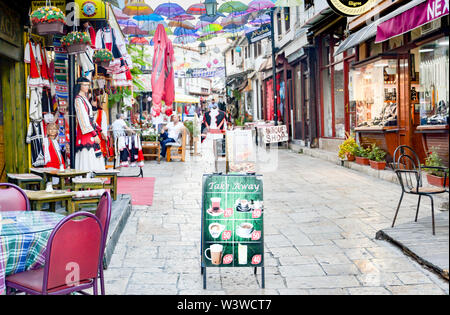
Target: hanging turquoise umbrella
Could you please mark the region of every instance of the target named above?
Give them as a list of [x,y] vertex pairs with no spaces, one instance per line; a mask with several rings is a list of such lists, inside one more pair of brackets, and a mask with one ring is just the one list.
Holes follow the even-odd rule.
[[165,20],[163,19],[165,18],[160,15],[154,13],[152,14],[144,15],[140,15],[134,16],[134,19],[138,21],[148,21],[159,22]]

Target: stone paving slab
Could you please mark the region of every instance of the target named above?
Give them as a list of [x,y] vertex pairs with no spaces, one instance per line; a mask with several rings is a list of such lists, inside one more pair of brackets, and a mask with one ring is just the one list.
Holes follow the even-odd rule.
[[432,217],[421,218],[416,222],[409,222],[389,228],[383,229],[377,232],[376,238],[380,240],[386,240],[396,245],[400,248],[408,255],[412,257],[422,264],[441,275],[448,280],[449,276],[448,272],[449,268],[449,212],[442,212],[435,215],[436,236],[432,234]]

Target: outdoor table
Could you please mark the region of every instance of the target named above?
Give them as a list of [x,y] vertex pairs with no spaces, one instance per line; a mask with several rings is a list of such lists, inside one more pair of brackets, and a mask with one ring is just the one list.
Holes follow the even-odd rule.
[[45,183],[42,177],[38,175],[34,174],[27,173],[21,174],[13,174],[9,173],[7,174],[8,180],[9,182],[18,186],[23,189],[27,189],[29,184],[30,185],[36,185],[41,189],[45,189]]
[[54,212],[56,207],[55,208],[56,202],[66,202],[66,209],[69,214],[73,213],[72,197],[76,194],[74,192],[70,192],[63,190],[55,190],[52,192],[47,192],[44,190],[38,191],[34,191],[24,190],[31,204],[31,207],[36,210],[41,211],[44,203],[50,203],[50,210]]
[[107,170],[103,171],[94,171],[94,177],[97,178],[104,178],[109,179],[109,184],[104,182],[103,187],[105,189],[110,189],[111,191],[112,196],[113,200],[117,200],[117,177],[120,172],[119,170]]
[[35,269],[44,265],[45,261],[45,251],[50,234],[54,228],[64,217],[64,215],[54,213],[35,211],[2,211],[0,215],[0,295],[5,291],[5,278],[9,275],[22,272],[31,269]]
[[157,159],[158,163],[160,163],[161,157],[161,147],[159,142],[157,141],[142,141],[142,146],[143,150],[146,149],[150,150],[154,150],[154,153],[143,153],[144,157],[154,157]]
[[60,179],[60,182],[57,188],[61,190],[72,189],[74,185],[66,185],[66,179],[70,179],[81,176],[82,177],[86,176],[90,172],[84,171],[69,169],[63,171],[53,168],[31,168],[30,171],[35,174],[42,175],[44,178],[45,182],[49,182],[49,178],[56,177]]

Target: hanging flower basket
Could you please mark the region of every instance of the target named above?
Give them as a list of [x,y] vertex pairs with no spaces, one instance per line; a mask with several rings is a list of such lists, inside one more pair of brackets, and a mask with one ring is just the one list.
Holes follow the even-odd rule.
[[64,13],[59,8],[50,6],[48,6],[39,8],[32,12],[31,17],[31,21],[32,25],[36,27],[36,30],[39,35],[60,34],[63,34],[64,30],[65,20],[66,18]]
[[105,49],[100,49],[96,51],[95,51],[93,55],[93,58],[94,62],[103,67],[105,67],[109,66],[110,62],[114,59],[112,54],[109,50]]
[[61,38],[61,42],[62,46],[66,48],[68,54],[76,54],[80,53],[85,52],[87,48],[91,43],[91,42],[90,38],[88,34],[84,32],[78,32],[74,31],[76,32],[72,32]]

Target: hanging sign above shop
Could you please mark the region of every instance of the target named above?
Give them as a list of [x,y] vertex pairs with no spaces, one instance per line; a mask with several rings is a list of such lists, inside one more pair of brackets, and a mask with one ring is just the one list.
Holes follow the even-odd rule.
[[[51,6],[56,7],[62,10],[62,12],[66,12],[66,0],[56,0],[52,1],[51,2]],[[48,2],[48,1],[43,0],[45,1],[32,1],[31,8],[31,10],[32,12],[39,8],[47,6]]]
[[225,68],[223,67],[219,67],[210,69],[204,68],[192,68],[185,70],[175,71],[175,78],[202,78],[221,77],[225,77]]
[[349,0],[327,0],[328,3],[333,10],[338,14],[344,16],[355,16],[363,14],[367,12],[379,1],[375,0],[355,0],[357,1]]
[[82,19],[107,19],[106,6],[104,1],[100,0],[75,0],[76,4],[78,5],[79,11],[79,18]]
[[20,23],[19,15],[14,11],[10,8],[5,5],[0,1],[0,38],[13,45],[19,47],[20,43],[20,38],[21,34]]
[[253,31],[247,34],[246,34],[249,44],[252,44],[257,42],[265,38],[270,37],[271,33],[271,28],[270,24],[266,24],[262,26],[257,30]]

